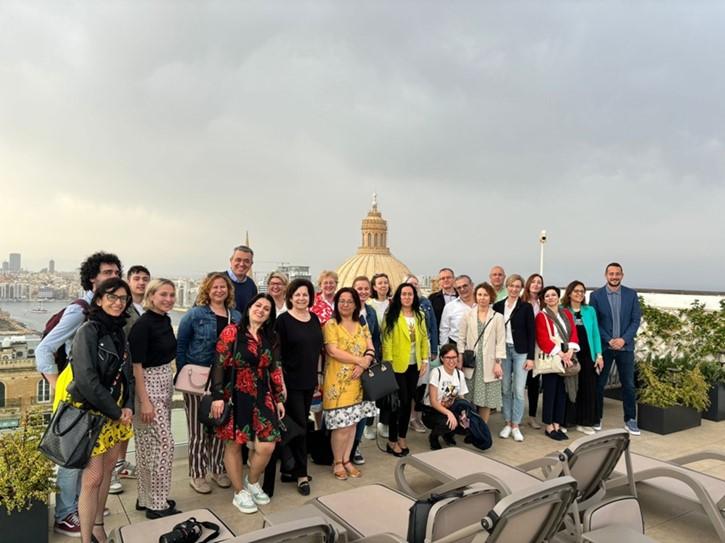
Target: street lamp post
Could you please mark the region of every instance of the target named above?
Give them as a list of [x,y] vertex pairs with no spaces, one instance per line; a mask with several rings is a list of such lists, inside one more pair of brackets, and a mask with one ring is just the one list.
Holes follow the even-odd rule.
[[547,234],[546,230],[541,230],[539,237],[540,247],[540,262],[539,273],[543,278],[544,260],[544,246],[547,241]]

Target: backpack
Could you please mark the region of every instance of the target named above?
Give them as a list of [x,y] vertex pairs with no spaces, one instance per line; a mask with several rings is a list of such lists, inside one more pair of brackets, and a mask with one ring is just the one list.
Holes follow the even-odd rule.
[[439,501],[450,498],[461,498],[465,493],[461,490],[457,490],[442,494],[431,494],[428,498],[417,500],[411,507],[409,511],[409,516],[407,536],[406,540],[410,543],[424,543],[425,540],[428,517],[433,506]]
[[[68,357],[64,343],[54,352],[54,359],[57,366],[59,375],[64,370],[68,363]],[[58,324],[68,306],[66,306],[58,312],[51,316],[49,320],[47,321],[41,337],[41,340],[45,338]],[[80,305],[84,311],[85,321],[87,318],[87,314],[91,306],[83,299],[75,299],[70,305]]]

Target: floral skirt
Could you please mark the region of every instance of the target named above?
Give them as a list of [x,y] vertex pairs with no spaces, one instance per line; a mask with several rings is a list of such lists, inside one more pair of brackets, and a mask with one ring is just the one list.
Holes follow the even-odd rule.
[[376,407],[375,402],[367,401],[362,402],[348,407],[326,410],[324,412],[325,427],[330,430],[338,429],[352,426],[356,424],[364,418],[375,416],[376,412]]
[[92,456],[98,456],[107,452],[119,443],[130,440],[133,435],[132,425],[122,423],[119,421],[107,420],[102,429],[95,446],[92,452]]

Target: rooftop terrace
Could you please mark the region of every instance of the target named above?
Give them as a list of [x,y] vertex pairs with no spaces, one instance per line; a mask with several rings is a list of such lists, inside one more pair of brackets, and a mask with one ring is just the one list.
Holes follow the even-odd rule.
[[[252,515],[241,514],[231,503],[232,489],[220,489],[214,485],[212,495],[199,495],[189,487],[187,462],[185,458],[178,458],[175,462],[171,497],[177,501],[177,506],[182,512],[205,506],[214,511],[237,535],[263,527],[264,514],[299,507],[312,498],[362,485],[379,482],[395,487],[393,471],[396,459],[378,450],[374,441],[363,440],[362,448],[366,461],[361,479],[335,480],[329,467],[310,464],[312,494],[308,498],[298,494],[294,485],[277,482],[274,497],[269,505],[260,507],[260,511]],[[651,488],[639,484],[638,489],[648,536],[660,542],[690,542],[715,543],[719,538],[705,516],[685,501],[665,503]],[[662,459],[668,459],[703,450],[716,450],[725,454],[725,424],[703,420],[701,427],[664,436],[643,431],[641,437],[632,437],[632,451]],[[542,456],[556,450],[556,443],[545,437],[542,430],[524,429],[526,440],[521,444],[495,437],[493,447],[484,454],[510,464],[519,464]],[[107,530],[130,523],[146,522],[145,516],[135,510],[136,481],[125,480],[123,494],[109,497],[108,504],[111,514],[106,520]],[[605,399],[604,429],[621,427],[621,402]],[[725,465],[712,461],[703,461],[692,465],[694,469],[725,479]],[[410,431],[408,435],[411,453],[428,451],[427,435]],[[422,491],[433,482],[421,474],[413,473],[412,480]],[[503,424],[499,413],[491,417],[492,434],[497,435]],[[76,540],[50,532],[50,541],[54,543],[70,543]],[[577,431],[570,430],[571,439],[582,436]],[[177,456],[186,456],[181,447]],[[466,447],[459,438],[459,446]]]

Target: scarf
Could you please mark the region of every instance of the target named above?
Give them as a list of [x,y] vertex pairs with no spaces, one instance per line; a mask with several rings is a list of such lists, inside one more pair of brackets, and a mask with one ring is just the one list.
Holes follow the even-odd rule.
[[126,340],[123,330],[127,320],[126,312],[120,316],[115,317],[108,314],[98,307],[98,310],[92,309],[89,316],[89,320],[97,324],[99,328],[99,337],[108,334],[112,339],[118,355],[123,359],[123,355],[125,351]]
[[[564,314],[558,313],[554,313],[547,305],[542,311],[551,319],[556,327],[561,338],[564,343],[568,343],[571,337],[571,324]],[[570,402],[575,403],[578,392],[578,375],[573,376],[568,376],[564,377],[566,394]],[[573,355],[572,361],[575,363],[579,363]]]

